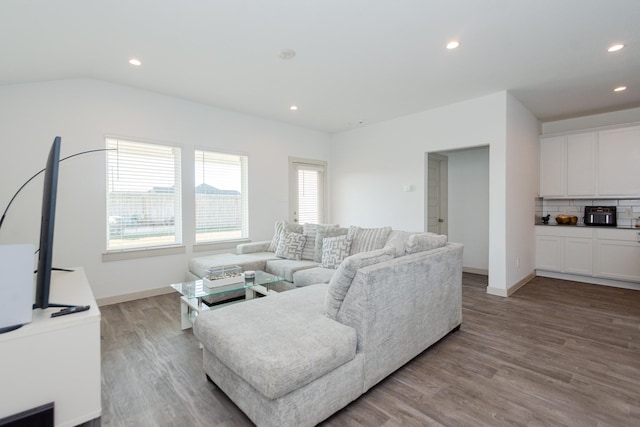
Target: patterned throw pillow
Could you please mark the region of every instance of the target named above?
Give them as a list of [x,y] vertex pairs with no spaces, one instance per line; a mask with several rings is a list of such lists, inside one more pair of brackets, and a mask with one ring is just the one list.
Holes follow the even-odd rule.
[[268,251],[275,252],[277,249],[280,236],[283,230],[286,230],[291,232],[302,233],[302,227],[298,224],[294,223],[290,223],[285,220],[280,221],[276,221],[274,227],[274,234],[272,240],[268,249]]
[[336,225],[318,225],[315,241],[315,249],[314,256],[313,260],[319,263],[323,262],[322,261],[322,257],[323,239],[329,237],[334,237],[342,235],[346,235],[348,232],[348,228],[340,227]]
[[362,228],[355,226],[350,226],[348,233],[353,239],[350,253],[351,255],[363,252],[366,252],[383,248],[391,231],[392,231],[391,227],[371,228]]
[[306,239],[304,235],[283,230],[280,236],[277,249],[275,255],[279,257],[294,260],[300,260],[301,258],[304,245]]
[[336,269],[345,258],[349,256],[351,244],[351,238],[345,234],[341,236],[325,238],[324,237],[323,242],[322,258],[321,267]]

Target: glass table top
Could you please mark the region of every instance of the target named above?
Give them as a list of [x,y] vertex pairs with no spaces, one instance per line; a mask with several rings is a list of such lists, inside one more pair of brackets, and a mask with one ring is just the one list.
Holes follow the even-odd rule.
[[170,286],[181,294],[189,298],[200,298],[229,292],[249,288],[256,286],[263,286],[268,287],[272,284],[285,281],[284,278],[262,271],[255,271],[255,278],[246,280],[236,283],[228,284],[220,286],[209,287],[205,286],[203,280],[199,280],[174,284]]

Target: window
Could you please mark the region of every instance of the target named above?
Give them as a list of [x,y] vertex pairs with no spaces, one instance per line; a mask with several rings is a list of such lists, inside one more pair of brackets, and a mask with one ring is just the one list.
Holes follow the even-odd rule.
[[248,238],[248,156],[241,155],[195,150],[195,205],[196,243],[204,243]]
[[113,150],[107,152],[107,250],[141,249],[182,244],[181,197],[181,148],[171,146],[107,138],[106,143],[108,148]]
[[313,223],[318,224],[324,222],[324,203],[325,163],[318,161],[295,159],[290,159],[291,189],[291,219],[295,222],[302,224],[307,223]]

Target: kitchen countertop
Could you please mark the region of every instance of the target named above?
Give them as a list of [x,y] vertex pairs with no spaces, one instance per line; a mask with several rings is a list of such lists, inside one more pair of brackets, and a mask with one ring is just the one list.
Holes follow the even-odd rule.
[[636,230],[640,231],[640,228],[631,226],[590,226],[582,224],[571,225],[565,224],[551,224],[535,223],[536,226],[560,227],[574,227],[585,228],[608,229],[615,229]]

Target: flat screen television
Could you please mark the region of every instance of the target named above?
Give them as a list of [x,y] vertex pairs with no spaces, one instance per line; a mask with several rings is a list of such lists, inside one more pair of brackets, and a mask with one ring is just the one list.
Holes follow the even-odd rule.
[[49,297],[52,267],[53,245],[58,178],[61,144],[61,139],[58,135],[54,140],[49,153],[46,165],[43,190],[43,195],[41,211],[41,222],[39,248],[39,255],[37,267],[37,272],[34,309],[39,308],[45,309],[50,306],[59,306],[49,303]]

